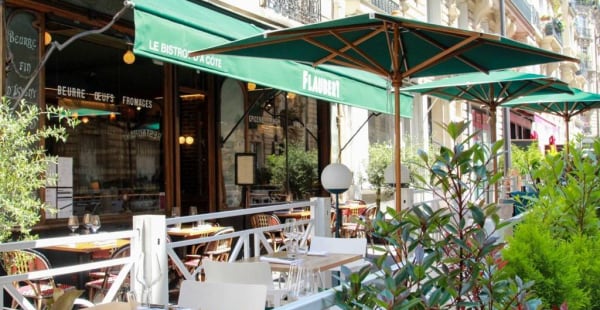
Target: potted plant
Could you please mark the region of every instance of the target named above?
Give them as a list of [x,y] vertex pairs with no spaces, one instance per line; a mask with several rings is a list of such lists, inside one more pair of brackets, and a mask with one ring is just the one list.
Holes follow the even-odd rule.
[[425,189],[431,190],[440,200],[439,208],[425,203],[397,212],[389,206],[385,214],[380,210],[372,221],[365,223],[373,237],[383,240],[383,245],[377,249],[385,253],[373,262],[378,272],[374,281],[364,282],[372,268],[367,267],[354,274],[343,268],[347,280],[336,293],[337,305],[344,309],[433,309],[447,308],[508,309],[534,309],[537,301],[527,292],[532,283],[522,281],[517,277],[509,277],[503,267],[504,263],[498,253],[504,245],[498,241],[494,234],[505,225],[499,222],[497,205],[488,203],[478,195],[477,189],[499,181],[501,175],[487,170],[492,158],[498,156],[503,142],[498,140],[491,148],[474,142],[474,135],[467,135],[468,122],[450,123],[444,127],[454,144],[450,147],[441,147],[438,153],[430,154],[424,151],[419,152],[422,168],[428,171],[428,179],[420,175],[413,175]]

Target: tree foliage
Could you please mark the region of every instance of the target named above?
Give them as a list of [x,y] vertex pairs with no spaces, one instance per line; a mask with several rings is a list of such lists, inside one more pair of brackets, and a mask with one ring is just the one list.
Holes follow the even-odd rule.
[[543,154],[540,152],[539,147],[537,142],[534,142],[526,148],[521,148],[515,145],[511,145],[512,163],[512,167],[517,170],[520,176],[524,176],[529,182],[535,183],[533,177],[531,173],[539,167],[540,163],[543,159]]
[[[23,101],[12,107],[9,100],[3,99],[0,108],[0,156],[0,243],[11,238],[13,228],[18,228],[23,238],[29,238],[31,227],[37,223],[45,206],[40,198],[39,191],[48,184],[54,184],[56,179],[45,175],[50,163],[55,163],[58,158],[47,155],[42,143],[47,139],[54,139],[58,141],[65,141],[67,137],[66,127],[59,125],[63,122],[70,126],[75,126],[77,121],[68,117],[61,108],[50,108],[46,111],[42,111],[35,105]],[[39,126],[41,116],[48,120],[55,119],[57,125]]]
[[[283,190],[292,194],[295,199],[303,199],[310,196],[311,192],[318,181],[318,156],[316,150],[312,150],[306,151],[302,144],[289,144],[287,154],[287,165],[285,151],[282,155],[273,154],[268,156],[266,166],[271,177],[271,184],[280,184]],[[287,188],[288,184],[285,179],[289,177],[289,188]],[[286,166],[288,166],[290,172],[288,177]]]
[[386,184],[385,183],[384,172],[389,165],[391,164],[393,155],[393,148],[389,144],[383,143],[378,143],[370,146],[368,151],[369,155],[369,161],[367,167],[367,175],[369,183],[376,189],[376,206],[380,206],[382,191]]
[[477,190],[485,183],[495,184],[501,176],[486,170],[492,158],[498,156],[503,141],[499,141],[490,147],[480,144],[472,144],[474,136],[465,135],[468,123],[461,122],[448,124],[445,129],[453,140],[452,147],[441,147],[439,153],[431,154],[424,151],[418,152],[421,168],[428,171],[426,176],[414,175],[424,187],[439,198],[440,205],[420,204],[399,212],[389,207],[386,212],[378,212],[373,220],[365,223],[372,237],[382,240],[383,246],[376,248],[385,253],[375,260],[374,264],[379,273],[374,281],[362,282],[369,274],[369,266],[355,273],[343,268],[348,280],[337,293],[337,305],[344,309],[510,309],[518,308],[527,309],[535,308],[536,301],[532,299],[528,291],[531,283],[522,281],[517,277],[509,278],[503,268],[503,263],[498,254],[504,244],[498,242],[494,234],[506,224],[499,223],[498,208],[494,203],[486,203]]

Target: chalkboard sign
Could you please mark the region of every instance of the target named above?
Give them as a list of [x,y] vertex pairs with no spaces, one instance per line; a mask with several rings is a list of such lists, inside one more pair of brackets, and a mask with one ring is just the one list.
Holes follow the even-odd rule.
[[5,61],[8,70],[6,78],[6,96],[10,98],[15,98],[24,92],[23,98],[27,101],[37,103],[39,98],[39,77],[35,75],[35,80],[28,89],[24,89],[30,78],[34,77],[39,61],[40,49],[38,21],[37,15],[31,12],[22,10],[18,10],[11,13],[7,18],[6,35],[7,58]]

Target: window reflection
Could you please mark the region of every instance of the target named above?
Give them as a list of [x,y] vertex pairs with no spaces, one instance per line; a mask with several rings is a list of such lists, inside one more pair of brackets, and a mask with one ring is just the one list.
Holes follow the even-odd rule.
[[[71,129],[66,143],[50,142],[46,145],[50,154],[73,159],[73,213],[78,216],[87,213],[105,214],[130,213],[145,213],[158,211],[162,180],[161,155],[162,67],[154,65],[149,59],[138,59],[133,65],[125,65],[122,60],[123,49],[96,43],[98,38],[89,41],[79,40],[67,49],[50,57],[46,67],[46,104],[64,107],[72,117],[79,118],[82,122],[75,129]],[[56,40],[64,39],[57,35]]]
[[289,200],[301,200],[313,196],[318,189],[318,139],[316,135],[317,131],[317,105],[314,99],[280,91],[267,89],[258,89],[249,93],[249,103],[253,105],[248,116],[250,151],[257,154],[257,184],[251,187],[250,205],[258,205],[279,202]]

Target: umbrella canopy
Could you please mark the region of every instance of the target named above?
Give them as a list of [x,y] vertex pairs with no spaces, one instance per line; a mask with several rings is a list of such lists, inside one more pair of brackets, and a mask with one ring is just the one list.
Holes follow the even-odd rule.
[[517,108],[530,111],[542,113],[547,113],[562,117],[565,123],[565,143],[566,153],[568,156],[569,150],[569,123],[571,118],[586,111],[596,108],[600,108],[600,94],[585,92],[578,89],[573,89],[574,93],[535,95],[525,96],[506,103],[502,104],[503,107],[513,108]]
[[[402,92],[414,92],[438,97],[449,101],[456,100],[465,100],[487,106],[490,113],[490,127],[491,143],[496,142],[497,138],[496,129],[497,115],[497,108],[503,103],[522,96],[541,94],[573,93],[572,89],[564,82],[550,76],[508,70],[492,71],[488,74],[479,72],[463,74],[409,87],[403,88]],[[497,172],[497,160],[494,156],[493,171]],[[498,198],[498,190],[495,197]]]
[[[381,75],[389,80],[394,88],[395,134],[395,150],[394,159],[396,163],[400,163],[400,96],[399,89],[404,78],[476,72],[486,72],[492,70],[567,60],[578,61],[575,59],[540,49],[495,35],[463,30],[411,20],[383,14],[371,13],[269,32],[193,53],[189,56],[220,53],[234,55],[286,59],[309,63],[313,65],[330,64],[360,69]],[[397,164],[395,174],[396,209],[401,210],[401,165]]]

